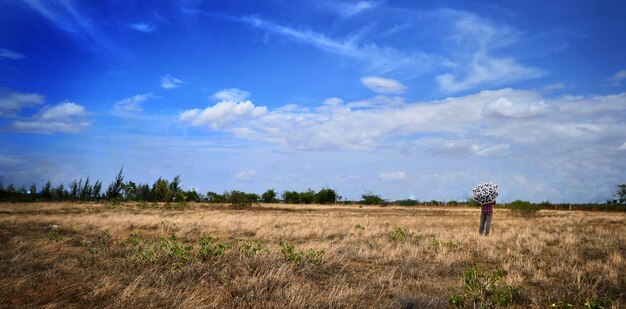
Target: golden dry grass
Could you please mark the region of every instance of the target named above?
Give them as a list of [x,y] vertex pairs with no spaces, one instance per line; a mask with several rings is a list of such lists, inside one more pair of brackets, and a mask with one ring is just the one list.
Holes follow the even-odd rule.
[[[331,308],[342,307],[447,308],[449,296],[461,292],[461,278],[468,267],[477,264],[488,270],[502,268],[509,272],[504,282],[521,288],[514,307],[546,308],[559,299],[580,306],[588,299],[607,298],[619,309],[626,301],[626,213],[543,211],[535,218],[525,219],[502,209],[496,211],[490,238],[480,237],[477,232],[479,209],[445,208],[263,205],[244,210],[193,203],[183,210],[167,209],[162,205],[126,204],[113,208],[103,204],[50,203],[46,204],[0,204],[0,296],[2,307],[35,307],[58,308],[86,307],[129,308],[139,307],[222,308],[312,307]],[[281,243],[293,245],[296,250],[325,250],[322,263],[288,261],[281,252]],[[172,254],[144,260],[150,250],[159,250],[160,237],[186,247],[187,262]],[[219,254],[201,257],[199,241],[207,234],[232,247]],[[240,245],[250,241],[265,244],[266,249],[252,255],[244,254]],[[390,240],[387,234],[397,227],[409,232],[407,239]]]

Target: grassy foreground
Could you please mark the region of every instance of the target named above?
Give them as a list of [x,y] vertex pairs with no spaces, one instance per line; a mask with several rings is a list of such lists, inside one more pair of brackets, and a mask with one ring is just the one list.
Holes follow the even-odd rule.
[[626,213],[543,211],[529,220],[504,210],[496,211],[490,238],[478,236],[479,209],[447,208],[263,205],[241,210],[203,204],[188,204],[184,209],[168,208],[161,204],[126,204],[115,206],[105,204],[51,203],[46,204],[0,204],[0,297],[3,307],[46,307],[51,308],[96,307],[125,308],[146,307],[295,308],[318,307],[323,308],[354,307],[447,308],[450,296],[464,292],[462,279],[467,269],[478,263],[487,272],[501,267],[508,273],[501,281],[519,289],[512,306],[545,308],[560,301],[581,307],[590,299],[609,299],[615,309],[626,305]]

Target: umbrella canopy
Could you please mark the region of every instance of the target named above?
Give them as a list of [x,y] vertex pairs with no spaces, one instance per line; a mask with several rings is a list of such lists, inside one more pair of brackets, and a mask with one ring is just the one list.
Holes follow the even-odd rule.
[[490,203],[494,203],[499,193],[497,185],[489,181],[487,181],[476,186],[473,190],[473,198],[481,205]]

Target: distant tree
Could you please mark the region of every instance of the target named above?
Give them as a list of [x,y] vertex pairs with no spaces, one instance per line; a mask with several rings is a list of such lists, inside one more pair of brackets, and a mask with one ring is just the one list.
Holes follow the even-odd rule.
[[91,198],[95,200],[99,200],[101,196],[102,184],[102,182],[98,180],[99,181],[96,181],[91,191]]
[[398,200],[393,203],[396,204],[400,206],[415,206],[419,205],[419,201],[411,199],[406,199],[402,200]]
[[315,200],[315,191],[311,189],[308,189],[308,190],[301,193],[300,194],[300,199],[301,203],[306,204],[312,204]]
[[268,189],[267,191],[262,194],[261,199],[264,203],[277,203],[278,201],[276,197],[277,195],[274,189]]
[[513,212],[528,218],[535,215],[542,208],[538,205],[536,205],[529,202],[529,201],[516,200],[509,204],[509,209]]
[[62,201],[67,199],[68,194],[63,184],[61,183],[54,191],[54,195],[53,200],[58,201]]
[[122,185],[122,189],[124,198],[128,200],[139,200],[139,194],[137,186],[134,182],[130,181],[128,181]]
[[254,193],[246,193],[246,198],[252,203],[258,203],[260,200],[260,196],[258,194]]
[[79,196],[80,200],[86,200],[90,199],[92,195],[93,187],[91,186],[89,177],[88,176],[85,182],[80,191],[80,192]]
[[37,199],[38,192],[37,191],[37,187],[35,183],[33,183],[30,187],[29,193],[32,201],[36,201]]
[[114,200],[122,198],[122,192],[124,180],[123,172],[123,168],[121,168],[119,172],[116,176],[114,181],[110,184],[107,190],[106,196],[108,200]]
[[49,181],[47,181],[42,189],[41,193],[41,197],[46,201],[51,201],[53,197],[52,186],[51,182]]
[[385,200],[378,195],[375,195],[371,193],[366,193],[362,195],[362,200],[361,198],[360,204],[369,205],[386,205],[387,203]]
[[186,196],[184,192],[182,191],[177,191],[174,195],[174,201],[177,202],[181,203],[182,202],[186,202]]
[[285,203],[290,204],[300,204],[301,202],[301,194],[295,191],[284,191],[282,195],[282,198]]
[[211,203],[226,203],[228,202],[225,196],[214,192],[209,191],[208,193],[207,191],[206,197],[207,201]]
[[201,199],[200,195],[194,190],[190,190],[186,192],[185,193],[185,197],[186,201],[194,201],[192,202],[198,201]]
[[79,200],[80,190],[82,187],[82,178],[81,178],[79,183],[76,179],[72,181],[72,182],[70,185],[70,199],[73,200]]
[[621,204],[626,204],[626,184],[621,184],[617,186],[617,191],[615,195],[617,202]]
[[152,196],[154,200],[159,201],[170,201],[173,197],[172,193],[171,193],[169,184],[167,180],[160,178],[153,184],[152,191]]
[[181,191],[181,184],[180,175],[177,175],[172,181],[170,184],[170,191],[172,195],[174,195],[178,192]]
[[152,196],[150,186],[147,184],[139,184],[137,187],[137,189],[138,199],[142,201],[150,201],[153,199]]
[[315,194],[315,203],[322,204],[335,204],[337,200],[338,195],[337,194],[333,189],[328,188],[324,188]]
[[[242,207],[251,206],[254,201],[252,200],[253,196],[251,196],[251,195],[241,191],[234,190],[229,192],[225,192],[224,195],[229,203],[234,207]],[[258,199],[258,194],[257,197]]]
[[467,202],[466,200],[466,205],[470,206],[471,207],[478,207],[480,206],[477,201],[472,198],[468,198]]

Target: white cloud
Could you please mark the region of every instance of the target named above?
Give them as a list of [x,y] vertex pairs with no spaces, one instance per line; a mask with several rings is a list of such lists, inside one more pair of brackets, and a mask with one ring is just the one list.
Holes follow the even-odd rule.
[[[524,91],[509,89],[486,91],[462,97],[430,102],[394,104],[366,104],[369,100],[332,105],[325,104],[312,111],[291,111],[283,109],[270,110],[263,106],[255,106],[250,100],[239,104],[225,101],[203,109],[192,109],[181,113],[178,120],[196,126],[231,132],[240,137],[263,140],[300,149],[374,148],[415,135],[439,136],[446,137],[440,144],[448,142],[457,143],[461,139],[472,137],[472,142],[463,144],[468,153],[478,156],[501,155],[516,145],[553,145],[572,142],[586,142],[615,140],[626,128],[619,116],[626,108],[625,100],[626,94],[599,97],[559,98],[546,98],[536,91]],[[425,140],[418,138],[414,141],[424,147],[442,148],[429,144],[423,144]],[[385,102],[386,97],[380,96],[373,101]]]
[[27,161],[25,159],[13,156],[0,155],[0,166],[13,166],[21,164]]
[[384,94],[400,94],[406,91],[406,87],[401,83],[395,80],[391,79],[373,76],[369,76],[363,77],[361,79],[362,84],[366,87],[377,93]]
[[480,157],[486,157],[502,155],[506,154],[510,148],[509,145],[504,144],[488,145],[473,143],[461,140],[462,141],[445,142],[439,150],[445,153],[452,154],[467,154]]
[[487,115],[498,116],[508,118],[518,118],[533,117],[548,113],[552,110],[552,107],[547,104],[543,101],[527,101],[513,102],[510,97],[503,97],[492,101],[485,105],[483,112]]
[[407,174],[405,171],[395,171],[391,172],[386,172],[380,173],[377,178],[383,181],[395,181],[402,180],[406,178]]
[[118,111],[122,111],[134,113],[139,113],[143,111],[142,103],[153,97],[153,93],[147,93],[143,94],[140,94],[127,98],[122,99],[114,104],[114,109]]
[[607,80],[611,82],[614,85],[619,86],[624,79],[626,79],[626,70],[620,70],[610,77],[607,78]]
[[0,57],[2,57],[14,60],[25,58],[25,57],[23,54],[12,51],[4,48],[0,48]]
[[148,23],[133,23],[128,26],[132,29],[141,32],[145,32],[147,33],[152,32],[156,30],[156,26],[152,24]]
[[185,82],[179,79],[173,77],[168,74],[160,77],[161,82],[160,86],[164,89],[172,89],[180,87],[181,85],[185,83]]
[[458,44],[452,50],[458,49],[459,53],[452,57],[456,59],[450,63],[449,67],[454,68],[456,72],[437,75],[436,80],[441,90],[447,93],[453,93],[486,86],[497,86],[540,77],[546,74],[544,70],[529,66],[524,66],[511,57],[501,57],[493,56],[493,51],[506,46],[510,46],[517,41],[519,34],[512,29],[503,25],[495,25],[471,13],[451,10],[442,10],[441,14],[456,21],[454,25],[455,32],[450,37],[451,43]]
[[328,98],[323,101],[324,104],[327,105],[338,105],[343,103],[344,101],[344,100],[340,98],[332,97],[333,98]]
[[625,142],[617,149],[622,150],[626,150],[626,142]]
[[327,8],[335,12],[343,17],[349,18],[358,14],[364,11],[375,8],[381,5],[383,2],[371,1],[359,1],[357,2],[330,2],[326,4]]
[[242,102],[246,100],[250,97],[250,93],[236,88],[230,88],[228,89],[224,89],[214,93],[212,97],[217,100],[222,101]]
[[567,86],[566,84],[562,83],[553,83],[540,88],[541,91],[544,92],[550,92],[552,91],[565,89]]
[[43,103],[45,101],[44,96],[34,93],[22,93],[11,90],[10,89],[0,88],[0,117],[14,117],[20,110]]
[[48,134],[60,132],[67,133],[77,133],[89,127],[90,123],[86,118],[88,114],[85,108],[81,105],[71,102],[63,102],[56,105],[43,108],[36,116],[23,120],[17,120],[12,124],[12,129],[16,131],[38,133]]
[[[208,107],[203,110],[197,109],[187,110],[180,114],[179,120],[185,122],[189,122],[194,126],[208,126],[214,129],[224,128],[234,123],[240,123],[261,117],[267,113],[267,107],[255,107],[251,101],[236,103],[232,101],[222,101],[214,105]],[[240,130],[245,128],[239,128]]]
[[254,170],[250,170],[252,171],[242,171],[238,172],[234,175],[234,179],[239,180],[249,180],[256,176],[256,171]]

